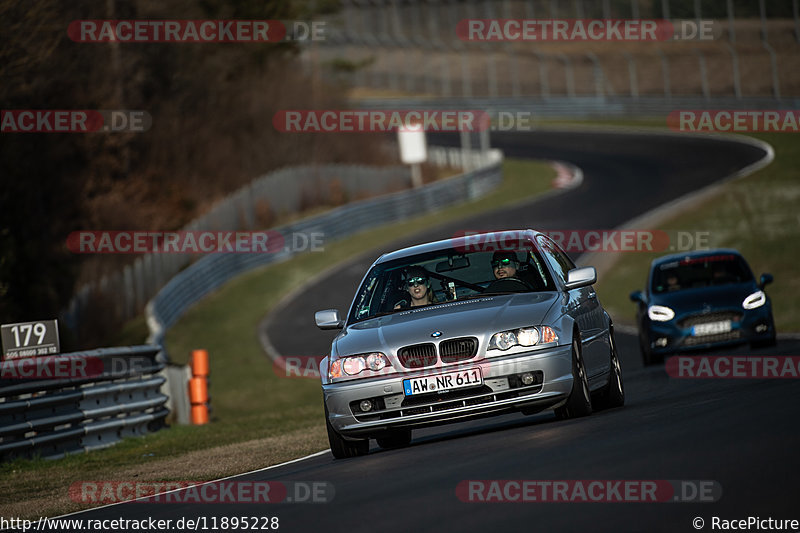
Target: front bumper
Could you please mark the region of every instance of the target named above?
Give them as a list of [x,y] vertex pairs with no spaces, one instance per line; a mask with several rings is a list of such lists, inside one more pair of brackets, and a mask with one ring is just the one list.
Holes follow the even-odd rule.
[[681,328],[675,319],[665,322],[649,322],[649,341],[651,349],[654,354],[664,355],[677,352],[682,352],[755,342],[769,339],[775,336],[775,330],[770,306],[766,305],[760,308],[745,311],[740,320],[731,322],[731,331],[723,333],[699,336],[692,335],[692,328]]
[[[571,345],[566,345],[505,356],[488,358],[421,371],[400,373],[384,377],[335,383],[323,385],[324,400],[329,412],[329,421],[336,431],[346,437],[372,437],[396,428],[417,428],[521,410],[534,411],[557,406],[565,401],[572,389],[572,364]],[[443,393],[431,393],[406,397],[403,391],[403,379],[480,367],[484,380],[483,387],[460,389]],[[358,402],[369,398],[379,408],[366,412],[360,412]],[[536,377],[531,385],[523,385],[519,376],[530,372]]]

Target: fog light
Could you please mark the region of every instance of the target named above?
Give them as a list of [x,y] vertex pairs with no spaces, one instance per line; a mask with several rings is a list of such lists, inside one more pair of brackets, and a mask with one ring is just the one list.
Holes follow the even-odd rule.
[[767,331],[768,327],[766,324],[759,324],[755,327],[755,331],[758,333],[762,333],[766,331]]
[[655,345],[659,347],[663,347],[667,346],[668,340],[667,338],[659,338],[655,341]]
[[530,373],[525,373],[521,375],[521,380],[524,386],[531,385],[534,381],[534,376]]
[[372,410],[373,406],[373,404],[371,400],[362,400],[359,405],[361,411],[364,412],[368,412]]

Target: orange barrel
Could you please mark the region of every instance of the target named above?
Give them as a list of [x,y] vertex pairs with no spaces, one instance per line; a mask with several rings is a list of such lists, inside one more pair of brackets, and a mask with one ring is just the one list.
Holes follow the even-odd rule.
[[209,362],[208,351],[204,349],[197,349],[192,351],[192,357],[191,364],[193,376],[209,376]]
[[191,421],[193,425],[201,425],[209,423],[208,409],[205,404],[201,404],[197,405],[191,405]]
[[189,395],[191,404],[204,404],[208,401],[207,381],[205,377],[194,377],[189,380]]

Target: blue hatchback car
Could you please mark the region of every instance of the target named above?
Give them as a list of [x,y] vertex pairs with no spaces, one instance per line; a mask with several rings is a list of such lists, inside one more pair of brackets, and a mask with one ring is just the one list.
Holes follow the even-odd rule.
[[757,282],[747,263],[738,251],[730,249],[717,249],[668,255],[657,259],[652,262],[645,291],[633,291],[629,298],[638,305],[637,314],[640,346],[645,366],[659,362],[669,353],[749,342],[754,347],[774,345],[776,336],[770,300],[763,288],[774,280],[771,274],[763,273]]

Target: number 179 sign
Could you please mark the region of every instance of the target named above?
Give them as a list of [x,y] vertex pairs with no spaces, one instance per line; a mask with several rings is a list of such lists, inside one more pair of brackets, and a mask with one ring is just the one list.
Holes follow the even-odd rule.
[[0,327],[3,349],[3,360],[7,360],[44,355],[57,355],[60,350],[57,320],[47,320],[4,325]]

